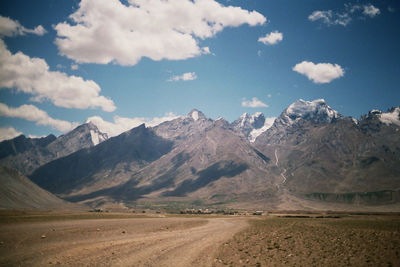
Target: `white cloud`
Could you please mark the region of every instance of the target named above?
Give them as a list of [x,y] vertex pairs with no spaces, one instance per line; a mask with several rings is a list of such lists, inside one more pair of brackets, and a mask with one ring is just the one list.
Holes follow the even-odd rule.
[[22,134],[22,133],[18,131],[12,127],[0,127],[0,142],[6,140],[12,139]]
[[316,10],[318,11],[315,11],[307,17],[311,21],[322,20],[324,23],[329,24],[332,17],[332,11],[330,10],[326,11],[322,11]]
[[36,122],[36,124],[41,125],[49,126],[62,132],[67,132],[78,126],[78,124],[52,118],[44,111],[40,109],[33,105],[23,105],[19,107],[15,108],[7,106],[6,104],[0,103],[0,116],[24,119],[30,121]]
[[209,48],[199,46],[199,40],[209,38],[214,36],[226,27],[237,27],[243,24],[254,26],[263,24],[267,21],[263,15],[255,11],[250,12],[239,7],[225,6],[213,0],[194,1],[190,0],[128,0],[126,4],[121,3],[120,0],[82,0],[77,11],[70,16],[72,23],[64,22],[56,25],[57,37],[55,42],[62,55],[81,63],[90,63],[107,64],[111,62],[123,65],[135,65],[144,57],[157,61],[164,59],[173,60],[181,60],[209,53]]
[[202,53],[205,54],[211,54],[210,48],[208,47],[202,47]]
[[197,76],[195,72],[187,72],[189,73],[185,73],[181,75],[172,76],[168,81],[189,81],[197,79]]
[[261,42],[265,44],[266,45],[272,45],[276,44],[281,41],[283,40],[283,34],[281,32],[275,31],[268,34],[267,33],[265,37],[260,37],[258,40],[258,42]]
[[101,131],[108,134],[110,136],[115,136],[127,131],[144,123],[148,126],[152,127],[157,125],[165,121],[169,121],[180,117],[171,112],[166,114],[162,117],[156,117],[152,118],[138,117],[129,118],[116,116],[114,117],[113,122],[106,121],[99,116],[94,116],[87,119],[87,122],[91,122],[95,124],[98,128]]
[[311,80],[315,83],[328,83],[335,79],[344,76],[344,71],[341,66],[337,64],[323,63],[314,64],[313,62],[304,61],[297,64],[293,67],[293,71],[295,71],[306,76],[310,80]]
[[267,97],[270,98],[273,96],[270,94],[268,94]]
[[40,25],[33,29],[29,29],[22,26],[19,22],[6,17],[0,15],[0,36],[5,36],[9,37],[21,35],[26,35],[24,34],[29,33],[37,35],[44,35],[47,31]]
[[368,16],[372,18],[373,17],[374,17],[380,14],[380,10],[371,4],[367,5],[364,5],[363,8],[363,14]]
[[354,16],[363,17],[368,16],[372,18],[380,14],[380,10],[371,4],[363,5],[364,6],[358,5],[345,4],[344,7],[345,7],[344,11],[340,12],[334,12],[331,10],[326,10],[324,11],[318,10],[309,15],[308,18],[311,21],[320,21],[328,26],[335,25],[347,26],[352,20]]
[[324,23],[328,25],[339,25],[346,26],[351,22],[351,18],[348,13],[341,13],[343,14],[338,13],[334,13],[330,10],[326,10],[328,11],[315,11],[307,18],[311,21],[315,21],[320,20]]
[[38,58],[32,58],[20,52],[13,54],[8,50],[3,40],[0,40],[0,88],[8,88],[12,89],[16,88],[17,91],[33,95],[32,100],[38,102],[45,100],[49,100],[55,105],[60,107],[84,109],[100,107],[105,111],[114,111],[116,108],[113,101],[103,96],[99,95],[101,89],[98,84],[91,80],[85,80],[80,77],[74,76],[69,76],[65,73],[57,71],[50,71],[48,66],[45,60]]
[[258,108],[262,107],[267,108],[268,106],[268,105],[264,103],[255,97],[253,97],[251,101],[247,100],[244,99],[241,104],[242,106],[243,107]]
[[79,69],[79,65],[75,64],[71,64],[71,70],[78,70]]

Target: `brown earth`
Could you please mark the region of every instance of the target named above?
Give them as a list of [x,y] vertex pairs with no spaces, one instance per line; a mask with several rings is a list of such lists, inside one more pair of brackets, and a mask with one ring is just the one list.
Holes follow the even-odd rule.
[[400,266],[400,216],[349,216],[342,218],[279,218],[271,216],[264,220],[252,221],[250,227],[236,235],[229,241],[219,248],[217,259],[213,266]]
[[77,217],[70,219],[63,217],[63,220],[57,220],[57,216],[50,216],[46,216],[33,219],[29,216],[20,220],[18,216],[10,219],[4,218],[0,221],[0,266],[49,266],[53,265],[72,266],[211,266],[215,258],[215,253],[218,247],[248,225],[245,218],[210,217],[200,217],[188,218],[184,217],[132,218],[84,219]]

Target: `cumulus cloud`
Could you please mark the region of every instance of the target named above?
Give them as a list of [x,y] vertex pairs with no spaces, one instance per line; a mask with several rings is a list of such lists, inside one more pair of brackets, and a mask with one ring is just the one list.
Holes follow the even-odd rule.
[[257,108],[263,107],[266,108],[269,106],[258,99],[259,98],[253,97],[251,101],[249,100],[244,99],[241,104],[243,108],[244,107]]
[[266,45],[272,45],[276,44],[281,41],[283,40],[283,34],[281,32],[275,31],[273,32],[272,32],[263,37],[260,37],[258,40],[258,42],[261,42],[265,44]]
[[172,76],[168,81],[189,81],[197,79],[197,76],[195,72],[187,72],[189,73],[185,73],[181,75]]
[[171,112],[166,114],[162,117],[147,118],[143,117],[135,117],[131,118],[115,116],[113,119],[113,122],[105,121],[102,117],[98,116],[94,116],[87,119],[87,122],[91,122],[95,124],[101,132],[107,133],[110,137],[119,135],[120,134],[144,123],[150,127],[155,126],[165,121],[169,121],[180,117]]
[[22,132],[17,131],[15,128],[11,127],[0,127],[0,142],[6,140],[12,139],[22,134]]
[[325,24],[329,26],[333,25],[337,25],[346,26],[352,21],[353,17],[365,17],[367,16],[372,18],[380,14],[380,10],[376,7],[371,4],[361,5],[353,4],[355,5],[348,4],[344,4],[344,11],[340,12],[335,12],[331,10],[326,10],[324,11],[318,10],[309,15],[308,18],[311,21],[320,21]]
[[312,62],[304,61],[297,64],[293,67],[293,71],[295,71],[306,76],[310,80],[311,80],[315,83],[328,83],[335,79],[344,76],[344,71],[340,65],[336,64],[326,63],[321,63],[315,64]]
[[367,5],[364,5],[363,8],[363,14],[368,16],[372,18],[373,17],[374,17],[380,14],[380,10],[371,4]]
[[72,123],[67,121],[55,119],[51,117],[44,111],[40,109],[33,105],[24,105],[14,108],[15,107],[10,107],[3,103],[0,103],[0,116],[24,119],[30,121],[36,122],[37,125],[49,126],[62,132],[67,132],[79,125],[76,123]]
[[144,57],[157,61],[164,59],[171,60],[181,60],[198,56],[202,54],[210,54],[209,47],[200,47],[199,40],[209,38],[214,36],[226,27],[237,27],[243,24],[254,26],[263,24],[267,21],[263,15],[255,11],[250,12],[239,7],[225,6],[213,0],[173,0],[169,1],[161,0],[128,0],[126,4],[118,0],[82,0],[77,11],[69,16],[73,23],[64,22],[56,25],[57,37],[55,42],[62,55],[81,63],[90,63],[107,64],[111,62],[123,65],[135,65]]
[[33,95],[32,100],[38,102],[45,100],[51,101],[56,106],[68,108],[74,108],[83,109],[99,107],[108,112],[114,111],[116,108],[113,101],[103,96],[99,95],[101,89],[98,84],[91,80],[85,80],[80,77],[74,76],[69,76],[65,73],[57,71],[50,71],[48,65],[45,60],[38,58],[32,58],[20,52],[13,54],[8,50],[3,40],[0,39],[0,88],[6,88],[15,89],[18,91]]
[[47,32],[43,27],[41,24],[33,29],[30,29],[26,28],[19,23],[18,21],[10,19],[10,18],[2,16],[0,16],[0,36],[5,36],[9,37],[21,35],[25,35],[27,33],[38,35],[43,35]]

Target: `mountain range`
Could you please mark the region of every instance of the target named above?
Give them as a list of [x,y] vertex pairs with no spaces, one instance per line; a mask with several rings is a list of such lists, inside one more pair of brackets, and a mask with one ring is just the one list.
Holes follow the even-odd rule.
[[133,207],[139,203],[158,205],[162,203],[179,203],[184,206],[196,205],[239,208],[286,209],[316,209],[399,210],[400,203],[400,108],[393,108],[386,112],[374,110],[358,119],[343,116],[333,109],[322,99],[311,101],[298,100],[292,104],[275,119],[266,119],[262,113],[244,114],[232,123],[221,118],[214,120],[208,118],[198,110],[192,110],[188,115],[150,127],[141,125],[110,139],[92,123],[85,124],[58,138],[52,135],[37,140],[20,136],[0,143],[0,165],[15,169],[26,175],[37,185],[63,199],[97,208],[115,204]]

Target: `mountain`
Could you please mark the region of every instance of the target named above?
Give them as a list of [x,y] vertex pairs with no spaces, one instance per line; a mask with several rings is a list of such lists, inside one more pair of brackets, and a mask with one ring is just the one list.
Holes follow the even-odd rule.
[[282,112],[280,116],[276,118],[272,126],[256,138],[255,143],[259,145],[270,144],[278,144],[284,141],[286,137],[293,134],[298,135],[305,134],[305,133],[309,127],[318,127],[325,124],[328,124],[343,117],[336,111],[331,108],[323,99],[319,99],[312,101],[305,101],[301,99],[292,104]]
[[43,188],[63,197],[73,195],[90,193],[118,185],[127,181],[132,175],[151,162],[158,159],[162,156],[170,151],[173,143],[156,135],[152,130],[147,128],[143,124],[116,137],[111,138],[93,147],[85,148],[69,155],[50,162],[40,167],[29,176],[31,180]]
[[5,167],[0,167],[0,181],[1,185],[0,190],[0,209],[36,209],[47,210],[51,209],[66,210],[82,210],[83,208],[78,205],[67,202],[58,198],[49,192],[42,189],[32,182],[18,171]]
[[344,117],[329,107],[324,101],[320,100],[309,102],[300,100],[291,105],[276,120],[273,126],[256,139],[255,146],[267,156],[274,156],[284,178],[284,194],[289,193],[294,196],[331,202],[367,204],[388,204],[398,202],[400,190],[400,140],[398,120],[398,108],[394,109],[387,113],[373,111],[359,120]]
[[63,157],[81,149],[94,146],[108,138],[106,134],[100,132],[94,124],[90,123],[87,123],[79,126],[70,132],[57,138],[53,135],[50,135],[44,138],[27,138],[22,135],[11,140],[7,140],[0,143],[0,165],[13,168],[27,175],[31,174],[35,169],[44,164],[58,158]]
[[[52,141],[40,148],[59,152],[59,157],[40,166],[29,177],[34,183],[66,200],[88,204],[93,207],[104,207],[115,204],[130,207],[142,203],[151,204],[180,203],[184,206],[198,205],[239,208],[285,209],[396,210],[400,208],[400,108],[393,108],[386,112],[372,111],[358,119],[342,116],[321,99],[311,101],[298,100],[285,109],[278,118],[268,121],[261,112],[253,115],[245,114],[231,124],[222,118],[215,120],[207,118],[201,111],[194,109],[186,115],[153,127],[139,126],[117,136],[105,140],[94,146],[88,125],[75,133]],[[13,149],[22,156],[32,149]],[[65,152],[67,145],[72,149]]]
[[239,118],[232,123],[233,128],[238,132],[243,134],[250,142],[254,142],[257,137],[271,127],[275,119],[276,118],[265,118],[261,112],[258,112],[250,116],[248,113],[245,113]]
[[269,196],[272,200],[275,190],[275,182],[279,175],[267,169],[272,161],[257,150],[243,137],[237,134],[229,123],[222,119],[214,121],[205,117],[199,110],[193,110],[188,115],[161,124],[153,128],[147,128],[143,125],[108,140],[95,147],[78,151],[68,156],[49,163],[36,170],[30,177],[36,183],[46,189],[66,199],[97,204],[110,201],[130,203],[141,199],[191,201],[201,199],[205,202],[220,202],[236,200],[245,201]]
[[17,155],[34,148],[35,147],[44,147],[55,140],[56,138],[55,136],[51,134],[46,137],[40,138],[27,138],[23,135],[21,135],[13,139],[0,142],[0,160],[9,156],[13,156]]

